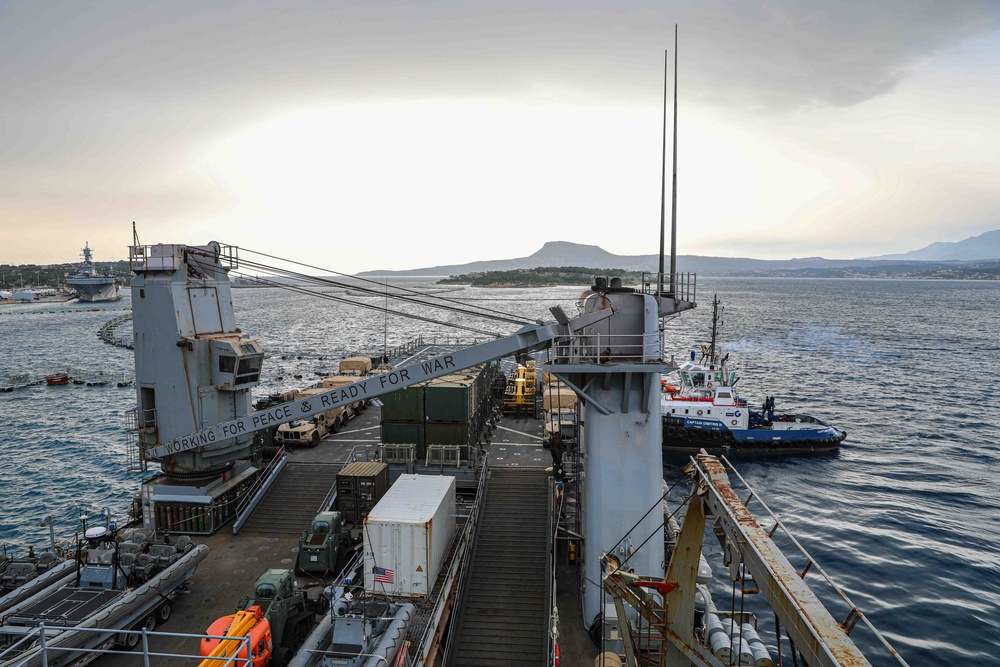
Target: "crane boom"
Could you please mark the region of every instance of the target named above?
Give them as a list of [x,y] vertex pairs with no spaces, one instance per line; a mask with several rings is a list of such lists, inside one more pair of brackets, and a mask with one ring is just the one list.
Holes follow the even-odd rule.
[[[246,646],[245,638],[249,638],[251,629],[255,628],[258,624],[262,624],[266,627],[269,623],[267,619],[262,618],[262,609],[256,605],[247,610],[241,610],[225,618],[232,619],[228,626],[222,634],[228,639],[220,639],[211,651],[204,655],[204,658],[198,667],[212,667],[223,664],[245,664],[240,660],[222,660],[226,658],[230,658]],[[246,659],[246,664],[250,665],[251,657],[248,650],[242,657]],[[210,641],[207,639],[202,639],[203,644]]]
[[[593,321],[594,317],[582,317],[565,324],[528,325],[508,336],[445,354],[387,372],[364,377],[355,383],[334,388],[321,393],[254,412],[239,418],[219,423],[199,431],[150,448],[147,454],[155,458],[161,458],[299,419],[307,418],[336,407],[375,397],[509,355],[548,347],[558,336],[568,334],[570,330]],[[611,314],[608,310],[604,317]]]

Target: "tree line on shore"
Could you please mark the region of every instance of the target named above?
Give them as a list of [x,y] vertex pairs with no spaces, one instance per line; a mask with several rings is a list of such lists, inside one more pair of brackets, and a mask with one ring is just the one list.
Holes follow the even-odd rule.
[[[49,264],[45,265],[29,264],[16,265],[10,264],[0,264],[0,287],[9,288],[30,287],[58,287],[63,284],[66,273],[73,271],[78,263],[66,263],[64,264]],[[95,262],[100,274],[106,273],[118,276],[126,279],[131,273],[127,259],[113,262]]]

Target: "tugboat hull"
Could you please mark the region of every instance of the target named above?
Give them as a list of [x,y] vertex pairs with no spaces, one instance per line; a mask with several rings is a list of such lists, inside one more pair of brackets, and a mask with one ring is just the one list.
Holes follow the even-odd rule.
[[695,454],[703,449],[710,454],[730,456],[737,454],[748,456],[765,456],[826,453],[837,450],[847,434],[810,417],[804,418],[811,427],[801,428],[803,417],[784,415],[784,421],[777,421],[769,427],[748,429],[729,429],[720,423],[713,427],[701,425],[685,425],[678,420],[665,417],[663,431],[663,452]]

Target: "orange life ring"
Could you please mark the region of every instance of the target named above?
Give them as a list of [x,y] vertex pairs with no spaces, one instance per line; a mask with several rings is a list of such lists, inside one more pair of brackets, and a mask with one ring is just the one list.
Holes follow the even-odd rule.
[[738,420],[734,419],[732,420],[731,421],[731,425],[735,426],[736,425],[738,424]]
[[697,415],[701,416],[703,413],[703,411],[699,409],[698,411],[697,409]]
[[713,388],[714,385],[713,384],[710,380],[707,384],[708,389],[709,388]]

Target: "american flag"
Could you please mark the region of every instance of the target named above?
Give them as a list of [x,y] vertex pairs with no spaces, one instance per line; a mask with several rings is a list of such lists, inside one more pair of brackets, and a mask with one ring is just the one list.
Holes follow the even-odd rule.
[[392,584],[394,580],[394,574],[393,570],[375,566],[373,570],[375,575],[374,580],[377,583],[383,583]]

